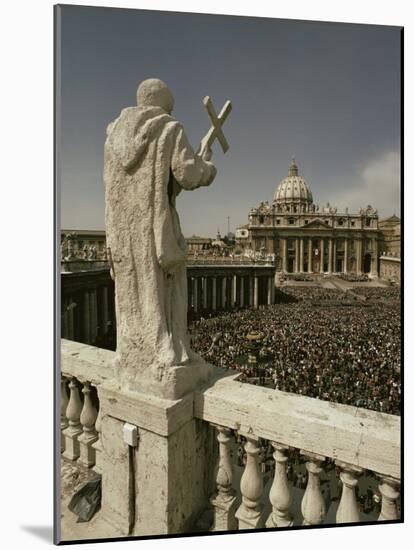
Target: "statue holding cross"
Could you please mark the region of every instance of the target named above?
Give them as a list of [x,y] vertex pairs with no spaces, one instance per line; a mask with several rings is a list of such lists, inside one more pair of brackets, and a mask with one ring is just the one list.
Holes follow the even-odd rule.
[[196,154],[188,141],[182,125],[171,116],[174,100],[171,92],[160,79],[147,79],[137,89],[137,106],[124,109],[116,120],[108,125],[105,145],[104,172],[106,209],[105,213],[108,254],[114,279],[117,331],[117,351],[116,358],[121,386],[131,390],[154,391],[164,396],[177,395],[167,391],[186,366],[193,366],[192,373],[203,371],[203,360],[191,350],[187,328],[187,286],[186,269],[187,249],[176,209],[176,198],[181,190],[191,190],[211,184],[216,174],[216,167],[210,162],[212,145],[217,138],[224,153],[229,148],[221,127],[231,111],[231,103],[227,101],[218,116],[209,97],[204,98],[204,104],[212,123]]

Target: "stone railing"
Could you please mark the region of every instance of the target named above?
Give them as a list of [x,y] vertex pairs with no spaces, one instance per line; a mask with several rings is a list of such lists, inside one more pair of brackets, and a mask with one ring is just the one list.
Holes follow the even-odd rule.
[[275,266],[275,260],[271,259],[261,258],[254,259],[246,257],[237,257],[233,258],[224,256],[219,256],[215,257],[209,256],[200,256],[198,257],[188,256],[187,261],[187,266],[203,266],[207,265],[246,266],[264,265],[269,266]]
[[[359,478],[368,473],[375,474],[382,503],[378,521],[399,519],[398,506],[400,479],[400,421],[399,417],[241,383],[237,375],[223,378],[207,389],[197,392],[195,400],[195,416],[215,426],[219,448],[215,494],[211,501],[214,511],[214,530],[243,529],[254,529],[262,527],[283,527],[298,523],[306,525],[317,525],[325,522],[327,511],[331,504],[321,492],[320,477],[328,463],[336,466],[342,486],[342,492],[334,519],[335,523],[352,523],[362,521],[356,497],[356,490]],[[306,459],[307,483],[301,502],[301,518],[293,518],[290,512],[293,498],[292,489],[287,476],[287,464],[291,450],[297,450]],[[263,446],[267,441],[273,448],[273,481],[268,495],[269,507],[264,501],[263,469],[260,465]],[[234,434],[244,441],[245,463],[239,487],[234,483],[235,467],[231,449]],[[239,490],[241,495],[241,504],[236,506]],[[266,516],[266,507],[271,509]]]
[[[400,417],[324,401],[239,382],[238,377],[216,369],[212,382],[176,401],[116,389],[112,364],[115,353],[62,339],[61,356],[62,389],[61,404],[62,451],[65,459],[95,470],[102,475],[102,516],[125,535],[141,535],[210,530],[218,531],[289,526],[293,524],[316,525],[323,523],[352,523],[366,520],[360,513],[356,493],[358,485],[367,474],[376,479],[376,487],[381,499],[381,510],[375,519],[382,521],[399,519],[400,453]],[[287,471],[292,454],[305,460],[306,480],[303,492],[298,492],[289,481]],[[328,470],[334,475],[335,468],[339,474],[339,503],[332,503],[321,488],[321,478]],[[136,427],[137,441],[129,451],[123,433],[125,424]],[[263,461],[263,450],[273,450],[273,459]],[[236,464],[237,452],[244,447],[242,461]],[[203,515],[211,518],[202,523]]]
[[65,459],[77,462],[88,468],[93,467],[97,473],[102,473],[100,458],[101,445],[100,436],[101,418],[97,386],[106,380],[113,378],[112,359],[114,353],[105,350],[70,341],[61,340],[61,391],[60,408],[61,422],[61,450]]

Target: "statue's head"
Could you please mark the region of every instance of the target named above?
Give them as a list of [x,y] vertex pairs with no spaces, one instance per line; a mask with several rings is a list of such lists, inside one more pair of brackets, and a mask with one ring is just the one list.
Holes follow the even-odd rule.
[[139,106],[153,106],[160,107],[169,114],[172,112],[174,105],[174,99],[172,93],[164,82],[159,79],[152,78],[142,81],[137,90],[137,102]]

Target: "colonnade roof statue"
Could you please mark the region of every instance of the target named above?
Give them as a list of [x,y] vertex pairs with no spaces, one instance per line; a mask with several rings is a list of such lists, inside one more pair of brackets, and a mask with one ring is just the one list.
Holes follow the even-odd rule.
[[108,126],[104,157],[105,213],[107,244],[115,288],[117,331],[117,363],[121,388],[142,391],[150,391],[163,397],[177,398],[188,390],[192,379],[206,378],[209,366],[190,349],[187,325],[186,245],[175,206],[177,195],[182,191],[210,185],[216,176],[216,167],[210,162],[212,142],[217,138],[225,151],[228,147],[221,127],[232,106],[227,103],[218,117],[209,98],[205,98],[204,103],[213,124],[195,154],[180,123],[171,116],[174,104],[173,95],[165,83],[158,79],[147,79],[140,84],[137,91],[137,106],[127,108]]
[[289,169],[288,176],[281,181],[276,190],[274,196],[274,202],[280,204],[289,204],[293,203],[296,204],[311,205],[313,202],[312,194],[304,178],[299,175],[298,168],[294,157],[292,157],[292,161]]

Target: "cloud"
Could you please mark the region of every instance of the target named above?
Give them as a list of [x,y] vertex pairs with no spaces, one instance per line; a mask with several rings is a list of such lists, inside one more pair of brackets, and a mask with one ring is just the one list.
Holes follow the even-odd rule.
[[381,218],[394,214],[400,215],[400,153],[393,151],[389,151],[379,156],[360,166],[357,172],[352,187],[347,186],[342,190],[334,194],[332,203],[338,206],[338,210],[344,210],[347,206],[350,212],[358,212],[359,208],[367,206],[369,204],[378,210]]

